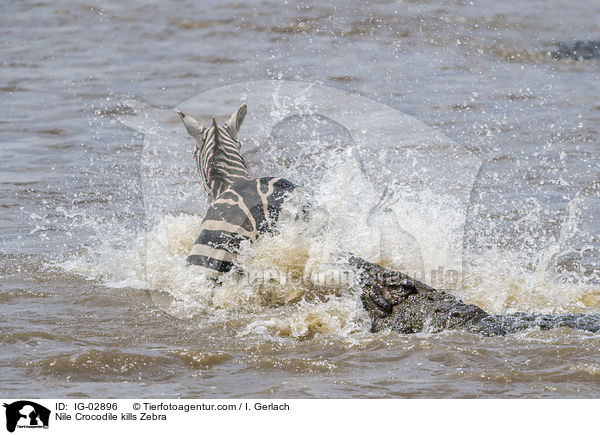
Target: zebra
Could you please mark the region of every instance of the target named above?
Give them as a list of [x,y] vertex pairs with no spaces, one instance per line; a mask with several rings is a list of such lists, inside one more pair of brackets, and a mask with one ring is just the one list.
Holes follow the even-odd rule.
[[200,122],[175,108],[189,135],[195,139],[194,158],[205,190],[211,203],[202,223],[199,234],[186,260],[187,265],[205,273],[209,277],[216,280],[224,274],[234,269],[235,259],[239,251],[241,243],[246,240],[253,244],[261,234],[273,232],[284,202],[298,186],[284,178],[270,177],[252,178],[240,150],[240,144],[237,135],[248,110],[245,104],[234,112],[223,126],[219,126],[213,117],[211,127],[202,126]]

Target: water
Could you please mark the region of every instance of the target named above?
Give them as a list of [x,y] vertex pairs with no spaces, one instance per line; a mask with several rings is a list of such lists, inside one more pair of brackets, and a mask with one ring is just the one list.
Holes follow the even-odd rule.
[[[599,169],[599,60],[556,59],[550,52],[575,40],[599,40],[598,5],[563,1],[503,3],[486,1],[465,2],[335,3],[279,5],[271,2],[135,3],[18,2],[0,5],[2,37],[0,204],[1,396],[18,397],[598,397],[600,336],[564,329],[525,332],[506,337],[484,338],[461,332],[409,335],[370,332],[356,290],[326,282],[316,284],[296,279],[307,272],[318,277],[339,249],[352,250],[391,267],[407,262],[398,243],[412,244],[428,281],[431,269],[460,270],[460,282],[451,291],[491,312],[599,312],[600,306]],[[280,80],[331,88],[389,106],[409,124],[420,121],[436,130],[379,137],[370,154],[353,127],[307,115],[288,118],[282,105],[268,115],[282,122],[265,132],[267,154],[252,149],[262,124],[247,121],[240,134],[249,160],[260,175],[284,175],[303,182],[321,176],[309,194],[326,216],[304,226],[289,218],[279,234],[243,251],[240,262],[248,270],[292,274],[288,283],[228,281],[216,289],[181,265],[206,207],[191,158],[190,141],[168,117],[152,137],[126,127],[118,119],[136,114],[123,102],[132,99],[158,108],[157,117],[186,101],[200,119],[225,118],[245,96],[233,94],[203,103],[215,113],[201,110],[200,94],[257,80]],[[413,154],[427,134],[446,138],[428,164],[430,173],[403,157],[407,145]],[[378,176],[393,175],[394,196],[386,200],[394,213],[371,214],[383,190]],[[364,116],[365,135],[381,132],[381,120]],[[258,106],[258,94],[247,101],[250,117]],[[338,112],[346,116],[352,111],[338,103]],[[261,98],[277,102],[272,91]]]

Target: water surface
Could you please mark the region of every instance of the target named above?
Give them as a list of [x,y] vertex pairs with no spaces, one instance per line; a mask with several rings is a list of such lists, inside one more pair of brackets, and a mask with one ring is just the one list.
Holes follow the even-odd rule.
[[[427,264],[446,265],[438,245],[460,240],[462,283],[455,293],[491,312],[598,312],[600,308],[600,228],[596,217],[600,212],[600,62],[596,59],[558,58],[552,54],[562,43],[600,39],[600,6],[591,2],[574,4],[564,0],[512,2],[476,1],[345,3],[216,2],[4,2],[0,7],[1,47],[0,272],[1,397],[407,397],[599,397],[598,335],[570,330],[529,331],[505,337],[484,338],[461,332],[408,335],[372,333],[356,292],[326,287],[228,284],[214,290],[199,277],[186,276],[182,263],[201,218],[201,192],[192,192],[195,174],[192,157],[182,155],[181,170],[168,184],[182,183],[181,206],[164,213],[148,213],[144,166],[144,135],[120,123],[117,116],[134,114],[122,101],[132,99],[166,110],[219,86],[266,79],[319,83],[384,103],[427,124],[481,160],[460,231],[446,231],[457,222],[453,202],[396,170],[401,189],[394,210],[400,222],[419,242]],[[306,239],[302,229],[289,225],[282,234],[244,252],[241,262],[249,269],[268,266],[303,270],[321,261],[335,239],[379,261],[378,232],[365,221],[379,188],[361,177],[360,167],[342,153],[338,165],[317,185],[316,199],[331,204],[337,226],[324,238]],[[279,125],[270,140],[273,147],[305,140],[309,150],[348,145],[347,135],[339,125],[298,118]],[[218,113],[195,113],[198,117],[226,116],[236,108],[224,100]],[[459,163],[448,160],[444,173],[460,175]],[[391,266],[403,252],[399,248],[386,253]],[[390,161],[381,167],[393,171],[399,161]],[[167,167],[171,155],[156,158]],[[424,210],[437,211],[431,222]],[[168,149],[185,149],[184,142]]]

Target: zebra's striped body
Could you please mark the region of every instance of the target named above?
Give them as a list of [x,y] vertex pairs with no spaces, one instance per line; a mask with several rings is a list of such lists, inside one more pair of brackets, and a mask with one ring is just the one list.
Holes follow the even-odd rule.
[[188,264],[197,266],[212,277],[216,276],[220,273],[229,272],[233,266],[233,260],[242,240],[256,241],[260,234],[271,231],[278,218],[286,194],[296,187],[287,180],[280,178],[265,177],[258,179],[249,179],[236,181],[215,200],[210,207],[202,224],[200,233],[187,259]]
[[254,179],[250,177],[244,160],[240,152],[240,145],[237,139],[237,133],[246,113],[245,105],[236,111],[223,127],[219,127],[214,120],[210,128],[202,127],[196,120],[178,111],[189,134],[195,138],[197,142],[194,154],[197,167],[201,175],[203,185],[212,202],[203,221],[200,232],[190,253],[187,258],[187,263],[213,278],[230,271],[234,266],[234,261],[242,241],[247,240],[253,242],[262,234],[273,230],[285,198],[296,186],[286,179],[269,177]]

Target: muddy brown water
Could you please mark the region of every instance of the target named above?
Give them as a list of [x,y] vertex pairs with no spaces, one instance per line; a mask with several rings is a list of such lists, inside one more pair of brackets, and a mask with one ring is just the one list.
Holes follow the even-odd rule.
[[[600,39],[599,4],[564,1],[507,3],[486,1],[336,3],[212,2],[5,2],[0,6],[1,46],[0,197],[0,397],[92,397],[469,398],[598,397],[600,393],[600,335],[570,330],[528,331],[504,337],[485,338],[462,332],[404,335],[387,332],[372,334],[355,290],[298,285],[226,285],[217,290],[188,279],[179,267],[199,222],[192,210],[148,218],[141,170],[144,136],[116,121],[116,116],[131,113],[122,100],[135,99],[166,109],[219,86],[254,80],[279,79],[321,83],[384,103],[431,126],[482,160],[471,192],[462,232],[463,281],[453,292],[491,312],[600,312],[600,227],[596,218],[600,212],[600,62],[596,59],[557,58],[551,53],[562,43]],[[242,262],[251,270],[265,264],[297,270],[321,257],[314,252],[331,246],[305,240],[293,229],[245,253]],[[452,204],[416,189],[400,199],[397,214],[428,254],[445,236],[418,222],[419,206],[426,203],[443,214]],[[357,205],[357,217],[337,237],[341,241],[374,237]],[[340,185],[361,185],[351,165],[337,170]],[[306,129],[279,129],[285,140],[305,140]],[[322,193],[338,200],[352,196],[333,188]],[[190,155],[181,176],[195,177]],[[215,115],[224,116],[234,109],[224,101]],[[452,173],[457,162],[447,161],[447,172]],[[354,197],[368,202],[368,190]]]

